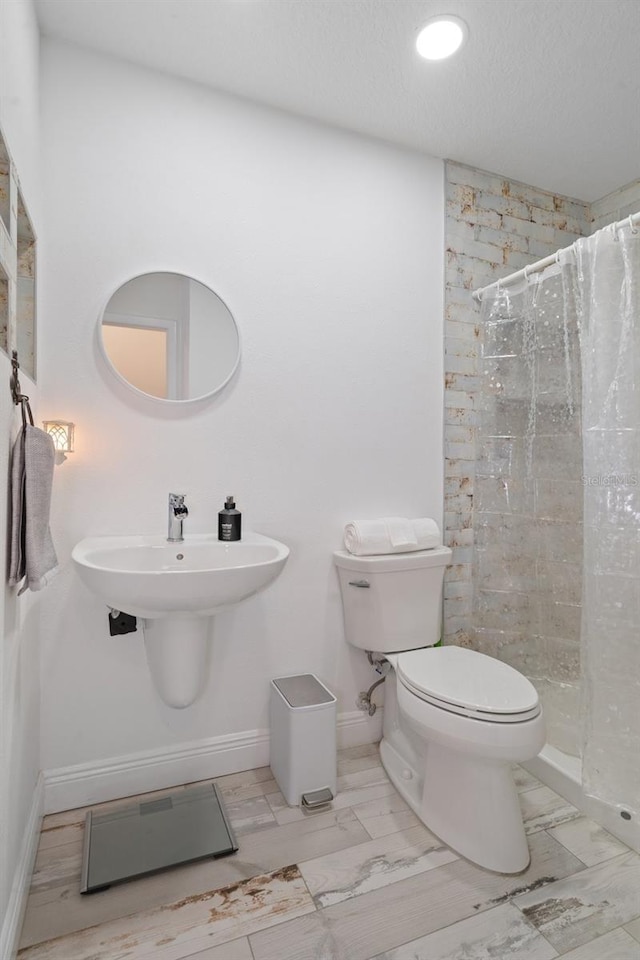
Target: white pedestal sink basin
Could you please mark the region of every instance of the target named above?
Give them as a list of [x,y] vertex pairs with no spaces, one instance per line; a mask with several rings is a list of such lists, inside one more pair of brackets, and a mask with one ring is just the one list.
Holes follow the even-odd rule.
[[72,559],[81,578],[87,587],[111,608],[143,618],[147,659],[155,685],[164,701],[173,707],[185,707],[196,699],[205,680],[212,616],[241,602],[262,590],[278,576],[287,561],[289,550],[283,543],[249,531],[240,541],[223,542],[210,535],[189,535],[180,542],[170,542],[159,536],[110,536],[85,538],[73,548]]
[[180,542],[170,542],[159,536],[116,536],[90,537],[79,542],[71,554],[83,582],[111,607],[144,618],[161,618],[181,616],[209,616],[236,604],[260,591],[277,577],[289,556],[289,548],[274,539],[254,533],[247,533],[241,541],[223,542],[209,535],[189,535]]

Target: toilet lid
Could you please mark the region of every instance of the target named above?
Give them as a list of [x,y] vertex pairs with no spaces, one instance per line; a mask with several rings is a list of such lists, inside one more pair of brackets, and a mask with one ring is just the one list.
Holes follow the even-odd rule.
[[445,646],[411,651],[400,654],[397,661],[397,674],[401,682],[418,696],[444,708],[482,718],[497,720],[524,720],[539,714],[539,702],[537,692],[529,680],[506,663],[467,648]]

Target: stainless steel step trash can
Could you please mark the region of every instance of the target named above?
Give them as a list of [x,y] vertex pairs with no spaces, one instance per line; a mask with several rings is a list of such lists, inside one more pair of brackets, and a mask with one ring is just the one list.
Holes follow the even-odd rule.
[[308,809],[323,806],[332,800],[336,792],[337,764],[336,733],[336,698],[314,674],[306,674],[279,678],[271,680],[270,715],[270,765],[274,776],[288,804]]

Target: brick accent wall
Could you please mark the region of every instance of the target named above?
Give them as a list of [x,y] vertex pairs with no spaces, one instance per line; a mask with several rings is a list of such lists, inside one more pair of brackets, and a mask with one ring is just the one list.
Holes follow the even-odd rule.
[[591,204],[590,212],[592,223],[592,232],[614,222],[621,220],[630,215],[640,212],[640,179],[639,179],[611,193]]
[[453,549],[452,564],[445,575],[445,642],[471,646],[472,574],[476,407],[479,390],[478,370],[479,305],[472,299],[472,292],[548,255],[591,232],[590,206],[582,201],[555,195],[490,173],[447,161],[445,244],[447,260],[445,283],[445,543]]
[[444,542],[453,549],[452,563],[445,576],[444,628],[445,642],[471,646],[473,520],[476,444],[476,409],[479,387],[477,366],[480,308],[472,298],[473,291],[541,259],[604,226],[640,210],[640,179],[591,204],[555,194],[490,173],[449,161],[446,165],[446,201],[445,244],[447,261],[445,283],[445,479]]

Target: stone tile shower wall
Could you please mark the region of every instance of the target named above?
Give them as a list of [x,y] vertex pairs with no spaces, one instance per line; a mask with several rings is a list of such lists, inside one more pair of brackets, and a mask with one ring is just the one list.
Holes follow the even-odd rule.
[[631,183],[605,196],[591,205],[591,218],[592,222],[591,233],[609,224],[623,219],[632,214],[640,212],[640,179]]
[[472,298],[472,292],[548,255],[590,232],[589,208],[585,203],[558,196],[488,173],[448,161],[445,236],[447,256],[445,291],[445,541],[453,550],[452,566],[447,571],[445,582],[445,641],[471,646],[473,527],[474,490],[476,469],[476,432],[480,383],[478,365],[480,325],[480,307]]
[[[562,707],[555,710],[556,744],[575,752],[575,724],[563,722],[574,708],[578,687],[571,684],[577,668],[580,586],[577,558],[581,552],[580,517],[581,491],[571,484],[580,483],[581,448],[554,426],[537,447],[543,458],[536,465],[537,477],[504,512],[505,485],[496,483],[486,462],[476,464],[482,379],[479,364],[480,340],[480,309],[471,292],[548,255],[603,226],[640,208],[640,180],[591,204],[550,193],[482,171],[448,161],[447,170],[445,329],[445,541],[453,550],[453,562],[445,578],[445,641],[473,647],[508,660],[530,675],[544,674],[543,658],[552,642],[555,656],[554,679],[570,683],[562,692]],[[504,591],[501,597],[485,595],[481,631],[472,630],[473,585],[474,506],[477,536],[494,541],[509,539],[512,582],[520,587],[520,605]],[[517,521],[538,497],[540,514],[535,546]],[[546,701],[555,691],[543,678],[539,683]],[[496,565],[496,576],[505,576],[504,555]],[[523,425],[513,422],[508,429],[522,437]],[[564,564],[547,567],[555,555],[562,556]],[[517,364],[509,388],[518,390]],[[530,577],[530,596],[524,588],[527,572]],[[540,558],[539,568],[531,560]]]

